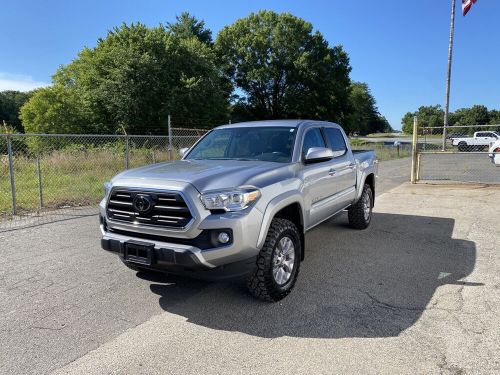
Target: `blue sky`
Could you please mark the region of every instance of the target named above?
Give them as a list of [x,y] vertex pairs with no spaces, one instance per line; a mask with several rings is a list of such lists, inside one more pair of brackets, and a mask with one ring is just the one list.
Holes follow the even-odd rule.
[[[445,81],[451,0],[359,0],[355,1],[337,0],[216,1],[190,0],[179,1],[157,0],[69,0],[1,0],[0,9],[1,20],[0,44],[2,51],[0,58],[0,89],[28,89],[50,83],[51,76],[59,65],[69,63],[84,46],[94,46],[98,38],[104,36],[109,29],[124,22],[140,22],[150,25],[175,21],[175,16],[186,10],[205,21],[214,34],[224,26],[239,18],[261,9],[290,12],[311,22],[317,30],[322,32],[331,45],[342,44],[350,56],[353,69],[351,76],[353,80],[367,82],[376,98],[380,112],[387,117],[394,128],[400,128],[400,121],[405,112],[415,110],[419,105],[444,104]],[[479,0],[466,17],[461,17],[461,0],[457,0],[457,15],[451,100],[451,110],[476,104],[500,109],[500,28],[497,23],[500,18],[500,0]]]

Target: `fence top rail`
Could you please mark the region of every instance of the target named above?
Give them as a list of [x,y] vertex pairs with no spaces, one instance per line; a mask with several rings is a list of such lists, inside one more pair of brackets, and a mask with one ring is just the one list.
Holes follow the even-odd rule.
[[471,152],[465,151],[464,152],[458,151],[444,151],[440,150],[438,151],[420,151],[417,153],[422,154],[444,155],[459,154],[470,155],[479,154],[483,155],[488,154],[493,154],[495,155],[500,154],[499,152],[479,151],[469,151]]
[[199,127],[194,128],[178,127],[172,127],[172,130],[192,131],[194,132],[198,131],[202,132],[201,131],[207,132],[215,128],[213,127],[209,127],[205,128]]
[[100,134],[45,134],[39,133],[41,134],[35,133],[17,133],[15,134],[0,134],[0,137],[61,137],[75,137],[98,138],[164,138],[168,138],[168,135],[122,135]]
[[[489,127],[500,127],[500,124],[489,124],[487,125],[449,125],[445,128],[470,128]],[[445,127],[443,126],[436,126],[432,127],[423,127],[420,129],[442,129]]]

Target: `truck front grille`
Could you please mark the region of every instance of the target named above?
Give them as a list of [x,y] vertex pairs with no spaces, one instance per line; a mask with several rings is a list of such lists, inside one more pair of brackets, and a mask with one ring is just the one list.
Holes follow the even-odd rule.
[[107,204],[107,215],[109,219],[116,221],[162,227],[183,228],[192,220],[192,216],[188,206],[181,195],[177,193],[140,190],[118,189],[113,189],[109,197]]

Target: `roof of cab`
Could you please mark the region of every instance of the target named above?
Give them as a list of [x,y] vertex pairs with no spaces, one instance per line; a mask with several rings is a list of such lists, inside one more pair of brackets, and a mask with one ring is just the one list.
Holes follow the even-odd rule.
[[290,120],[273,120],[253,121],[245,122],[230,124],[219,126],[217,128],[226,128],[249,127],[272,126],[285,127],[297,127],[301,125],[322,123],[331,125],[333,123],[322,121],[309,120],[297,119],[292,119]]

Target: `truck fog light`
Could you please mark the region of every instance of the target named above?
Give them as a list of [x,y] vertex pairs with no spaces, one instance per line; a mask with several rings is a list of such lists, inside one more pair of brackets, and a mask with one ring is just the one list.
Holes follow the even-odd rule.
[[218,235],[218,241],[223,244],[225,244],[229,242],[230,238],[229,234],[225,232],[220,232]]

